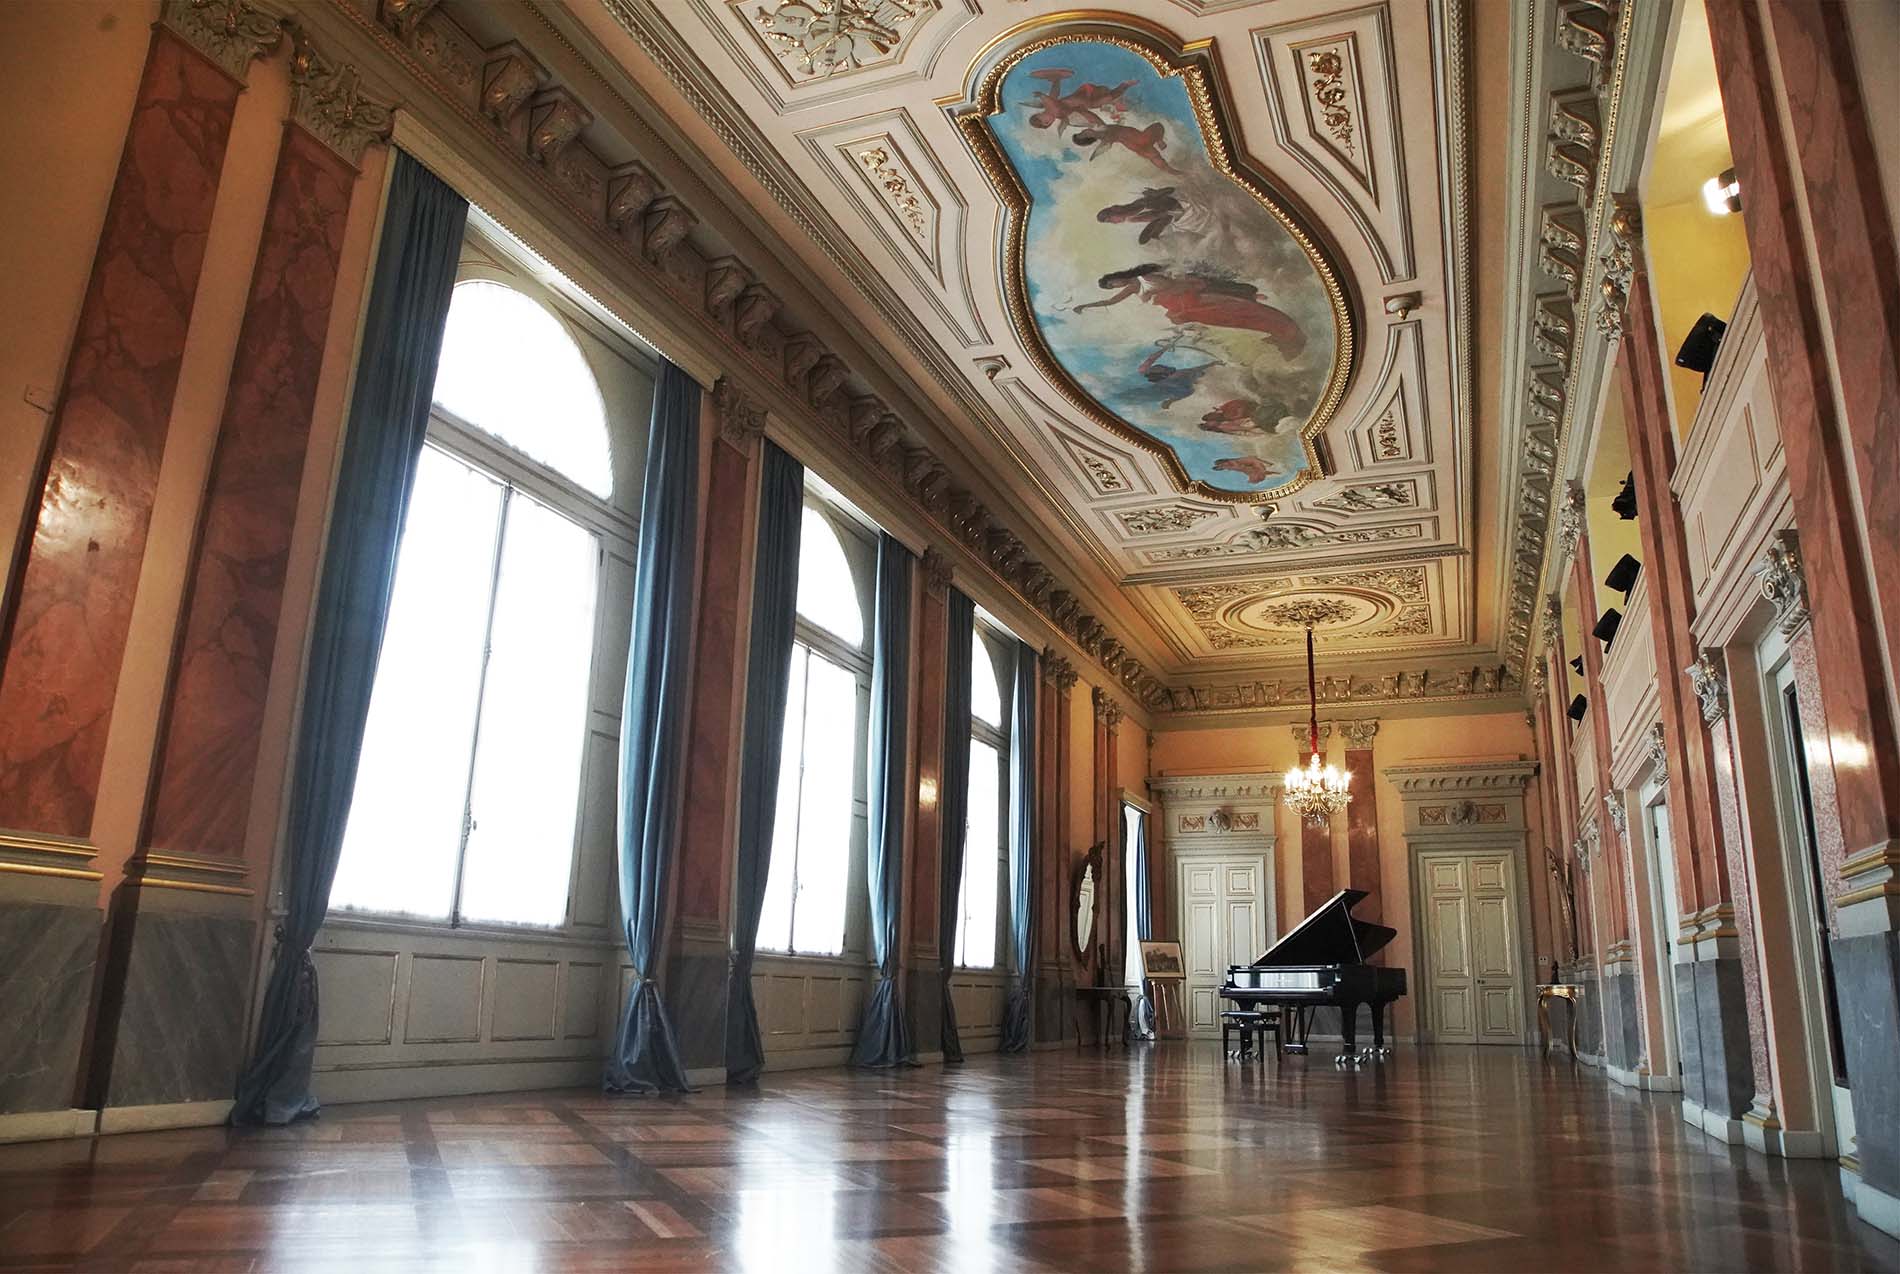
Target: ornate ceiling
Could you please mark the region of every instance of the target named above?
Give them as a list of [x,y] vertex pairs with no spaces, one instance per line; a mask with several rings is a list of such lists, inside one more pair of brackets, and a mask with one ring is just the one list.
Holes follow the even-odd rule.
[[1506,199],[1472,199],[1474,175],[1505,186],[1512,78],[1466,74],[1474,49],[1488,46],[1508,62],[1508,32],[1466,31],[1458,0],[1207,2],[1147,0],[1114,15],[1011,0],[539,0],[547,20],[652,97],[786,250],[815,294],[828,296],[1002,497],[993,501],[1054,550],[1128,648],[1171,685],[1227,684],[1175,693],[1178,709],[1207,698],[1272,705],[1311,620],[1327,665],[1403,696],[1423,678],[1508,690],[1504,553],[1513,526],[1498,479],[1504,431],[1488,417],[1500,398],[1475,347],[1499,288],[1475,286],[1478,245],[1503,242]]

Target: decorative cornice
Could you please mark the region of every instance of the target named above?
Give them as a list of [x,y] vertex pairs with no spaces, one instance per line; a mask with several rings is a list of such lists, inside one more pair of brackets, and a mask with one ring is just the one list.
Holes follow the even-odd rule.
[[434,10],[440,0],[380,0],[379,15],[384,25],[402,39],[412,35],[427,15]]
[[251,61],[274,52],[281,44],[285,26],[281,17],[242,0],[165,0],[158,21],[241,83],[245,81]]
[[[534,41],[558,43],[586,72],[573,83],[541,85],[532,101],[528,137],[496,128],[479,112],[478,87],[458,90],[441,45],[465,47],[473,40],[463,32],[456,42],[427,40],[433,26],[454,21],[443,9],[423,16],[405,36],[346,0],[332,0],[331,10],[364,31],[425,88],[459,112],[463,120],[513,158],[522,177],[617,247],[632,280],[678,302],[681,319],[711,333],[731,360],[786,388],[800,419],[848,440],[872,481],[890,482],[914,508],[983,561],[997,579],[1111,675],[1142,705],[1157,710],[1169,705],[1168,689],[1076,597],[974,493],[952,480],[950,469],[920,441],[912,425],[881,405],[870,428],[853,430],[856,371],[811,334],[790,327],[778,297],[754,283],[733,300],[731,318],[709,310],[702,262],[679,263],[699,219],[680,196],[661,190],[650,169],[637,162],[610,169],[589,150],[576,110],[585,110],[595,132],[610,115],[588,109],[583,99],[614,108],[612,119],[643,118],[553,23],[529,5],[526,16],[540,25]],[[902,336],[920,364],[979,420],[988,406],[912,321],[890,309],[888,288],[839,252],[810,217],[801,213],[780,176],[755,166],[758,154],[701,88],[692,84],[672,35],[624,0],[606,0],[610,13],[654,59],[714,129]],[[647,159],[663,155],[689,171],[696,164],[647,127],[643,133],[621,128],[618,140]]]
[[743,450],[748,448],[753,441],[763,436],[766,426],[767,411],[765,407],[750,396],[728,376],[722,376],[715,384],[712,397],[720,435],[725,441]]
[[[1506,665],[1440,669],[1427,667],[1367,676],[1349,674],[1321,677],[1316,685],[1319,704],[1373,704],[1433,702],[1495,698],[1522,700],[1523,686]],[[1159,710],[1176,715],[1226,715],[1263,711],[1305,710],[1308,690],[1304,676],[1223,684],[1193,684],[1166,688]]]
[[1349,750],[1370,750],[1374,745],[1374,740],[1379,728],[1379,720],[1374,718],[1342,720],[1336,723]]
[[925,590],[931,597],[944,598],[954,581],[954,570],[948,558],[933,546],[925,548],[921,564]]
[[1509,794],[1523,791],[1537,771],[1536,762],[1527,760],[1512,761],[1460,762],[1387,767],[1379,773],[1405,797],[1424,797],[1456,793],[1488,792]]
[[1181,801],[1215,799],[1242,799],[1278,801],[1282,790],[1282,779],[1278,773],[1251,772],[1231,774],[1169,776],[1148,779],[1148,786],[1151,793],[1165,805]]
[[387,139],[394,122],[393,108],[366,95],[360,90],[360,77],[354,65],[335,62],[314,45],[302,29],[293,29],[293,50],[290,65],[292,119],[355,168],[369,145]]
[[1541,619],[1541,637],[1543,646],[1555,649],[1560,647],[1562,628],[1562,602],[1556,594],[1550,594],[1544,600]]
[[1724,658],[1717,649],[1703,649],[1695,662],[1684,670],[1691,682],[1692,689],[1700,703],[1703,723],[1711,726],[1722,720],[1727,711],[1728,699]]
[[1778,626],[1784,636],[1793,636],[1809,620],[1809,608],[1797,531],[1785,529],[1773,534],[1757,571],[1761,578],[1761,595],[1774,606]]

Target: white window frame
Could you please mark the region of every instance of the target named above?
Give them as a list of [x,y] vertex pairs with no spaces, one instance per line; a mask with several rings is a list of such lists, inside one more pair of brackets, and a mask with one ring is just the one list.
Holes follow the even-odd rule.
[[[432,402],[424,443],[499,482],[504,488],[489,576],[490,601],[488,623],[492,625],[509,509],[516,494],[524,494],[590,533],[595,545],[594,625],[583,731],[590,736],[605,730],[618,736],[618,713],[602,714],[603,695],[618,698],[617,687],[603,686],[603,642],[612,641],[612,561],[634,562],[639,525],[627,484],[616,463],[613,498],[604,498]],[[575,821],[567,871],[567,898],[561,923],[551,926],[527,922],[466,919],[462,913],[463,880],[471,822],[474,770],[480,742],[478,728],[470,749],[448,917],[333,905],[328,922],[390,924],[437,931],[559,933],[573,929],[586,833],[587,755],[583,748]],[[455,285],[476,281],[499,283],[541,305],[573,337],[599,388],[599,369],[575,330],[583,325],[596,340],[616,347],[618,338],[563,305],[557,294],[520,276],[465,258]],[[488,656],[485,639],[477,704],[487,688]],[[611,415],[607,420],[610,454],[618,458]],[[635,351],[628,350],[628,362],[645,368]]]
[[[802,509],[814,511],[835,533],[847,559],[863,619],[863,644],[857,648],[800,614],[795,615],[793,644],[853,673],[857,685],[854,753],[851,840],[847,850],[845,928],[839,953],[802,952],[791,949],[792,935],[796,932],[798,897],[797,859],[793,861],[792,897],[783,946],[777,946],[761,931],[755,945],[756,954],[778,960],[861,960],[868,947],[868,750],[875,625],[875,581],[877,548],[867,528],[833,501],[808,477]],[[775,834],[771,854],[780,851]],[[792,776],[780,773],[781,786]]]
[[[1012,728],[1015,709],[1012,672],[1015,664],[1014,639],[979,621],[974,627],[974,638],[986,646],[990,657],[988,668],[975,664],[975,650],[971,651],[973,677],[994,669],[1003,682],[998,686],[1002,721],[998,727],[981,720],[972,709],[970,720],[971,743],[981,740],[995,749],[998,759],[998,818],[995,830],[996,922],[992,940],[992,964],[983,967],[956,962],[956,968],[980,974],[1005,972],[1007,964],[1006,943],[1011,897],[1009,885],[1009,851],[1013,809],[1011,802]],[[965,948],[963,933],[967,920],[967,890],[959,883],[957,929],[952,948],[953,955]],[[967,822],[967,790],[964,846],[964,875],[971,869],[972,831]],[[974,746],[969,763],[974,764]]]

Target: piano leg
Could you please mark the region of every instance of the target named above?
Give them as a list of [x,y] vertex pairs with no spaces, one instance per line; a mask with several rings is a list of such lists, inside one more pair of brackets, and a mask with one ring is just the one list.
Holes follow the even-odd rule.
[[1307,1053],[1306,1034],[1310,1011],[1309,1007],[1295,1004],[1287,1008],[1289,1027],[1283,1039],[1281,1051],[1286,1054],[1303,1054]]
[[1343,1052],[1335,1059],[1335,1066],[1358,1066],[1367,1059],[1356,1050],[1356,1024],[1359,1007],[1358,1001],[1342,1001],[1341,1010]]
[[1391,1050],[1385,1043],[1385,1015],[1391,1003],[1389,1000],[1382,1003],[1375,1003],[1372,1007],[1373,1043],[1372,1055],[1375,1059],[1382,1060],[1391,1056]]

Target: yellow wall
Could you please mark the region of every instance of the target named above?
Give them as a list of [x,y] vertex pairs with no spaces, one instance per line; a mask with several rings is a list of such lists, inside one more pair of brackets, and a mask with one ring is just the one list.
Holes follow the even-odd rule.
[[[1377,768],[1457,760],[1515,760],[1535,757],[1535,744],[1522,711],[1495,714],[1381,719],[1373,748]],[[1162,730],[1156,734],[1151,762],[1156,776],[1254,771],[1281,772],[1296,763],[1296,746],[1287,723],[1225,728]],[[1389,965],[1415,969],[1408,861],[1401,799],[1394,785],[1381,778],[1355,773],[1352,788],[1361,800],[1369,789],[1377,794],[1383,923],[1398,931],[1386,954]],[[1277,825],[1276,861],[1277,929],[1282,933],[1303,918],[1299,819],[1282,805]],[[1530,889],[1535,967],[1526,974],[1541,981],[1550,978],[1541,842],[1533,829],[1523,869]],[[1343,819],[1339,819],[1334,838],[1334,881],[1348,880]],[[1409,1033],[1416,1021],[1409,996],[1397,1004],[1395,1030]],[[1538,827],[1535,790],[1525,792],[1528,827]],[[1328,753],[1333,765],[1344,764],[1343,750],[1336,731]],[[1178,932],[1178,920],[1168,915],[1169,932]]]

